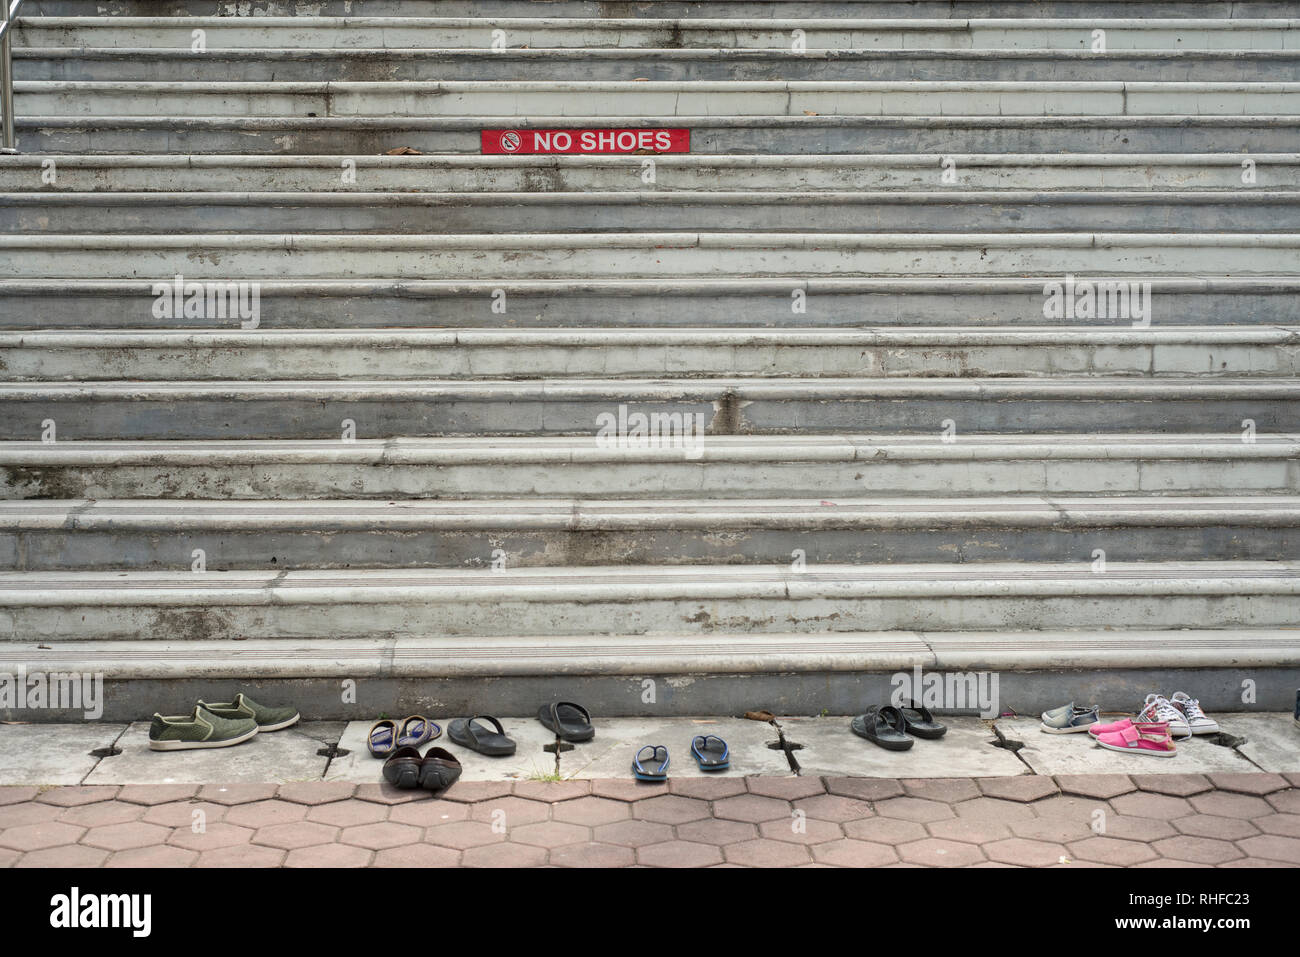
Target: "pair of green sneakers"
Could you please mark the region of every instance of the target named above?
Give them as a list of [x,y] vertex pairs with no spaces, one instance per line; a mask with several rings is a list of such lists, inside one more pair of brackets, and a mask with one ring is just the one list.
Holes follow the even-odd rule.
[[292,726],[299,721],[300,715],[296,709],[267,707],[257,703],[240,692],[232,702],[208,703],[200,700],[191,714],[175,716],[154,715],[149,732],[149,746],[151,750],[169,751],[233,746],[250,739],[260,732],[272,732]]

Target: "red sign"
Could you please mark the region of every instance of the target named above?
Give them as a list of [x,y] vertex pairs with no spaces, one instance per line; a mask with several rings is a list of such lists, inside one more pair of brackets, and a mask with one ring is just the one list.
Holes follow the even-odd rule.
[[690,151],[690,129],[586,129],[512,130],[482,130],[481,135],[481,148],[483,154],[614,154],[657,153],[686,153]]

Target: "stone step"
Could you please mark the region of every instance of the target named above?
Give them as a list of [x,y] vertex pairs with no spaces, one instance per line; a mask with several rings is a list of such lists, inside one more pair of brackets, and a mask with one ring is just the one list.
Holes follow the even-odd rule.
[[1300,497],[953,498],[732,500],[650,499],[604,501],[569,499],[271,501],[73,500],[0,502],[0,570],[185,570],[201,550],[207,571],[449,567],[471,568],[603,565],[716,565],[742,563],[839,564],[983,562],[1268,561],[1300,559]]
[[157,232],[163,222],[177,233],[425,233],[512,233],[525,224],[535,232],[693,230],[706,222],[711,229],[816,232],[949,231],[959,224],[970,231],[1049,231],[1090,229],[1166,233],[1217,232],[1300,231],[1300,191],[1254,190],[1177,192],[1136,190],[1054,191],[827,191],[809,194],[801,191],[627,191],[604,192],[353,192],[285,192],[0,193],[0,232],[38,234],[95,233],[104,235]]
[[[741,315],[749,328],[785,329],[931,326],[941,316],[949,328],[1044,326],[1044,298],[1063,277],[842,279],[770,275],[762,279],[541,280],[537,281],[363,280],[260,281],[257,319],[261,329],[500,328],[507,321],[512,328],[607,328],[612,315],[631,328],[730,328]],[[205,315],[154,315],[155,282],[151,280],[0,280],[0,329],[143,329],[233,330],[251,320],[209,318]],[[1300,324],[1300,277],[1150,278],[1153,323],[1162,327],[1210,325],[1257,326]],[[1120,316],[1091,320],[1096,327],[1131,327],[1133,319]],[[1095,276],[1094,283],[1132,280],[1115,276]]]
[[[732,116],[635,115],[620,112],[617,121],[645,129],[682,128],[690,131],[691,150],[697,154],[898,154],[1025,153],[1239,153],[1248,158],[1256,154],[1293,152],[1300,137],[1300,117],[1293,115],[1213,115],[1195,114],[1003,116],[837,115]],[[483,130],[525,126],[540,129],[604,130],[611,127],[611,115],[533,115],[522,121],[513,111],[497,116],[447,116],[435,107],[426,116],[247,116],[241,106],[232,116],[194,116],[182,105],[175,116],[156,116],[154,101],[147,96],[144,116],[35,115],[21,108],[15,111],[18,148],[26,153],[186,154],[209,153],[367,156],[407,147],[422,153],[480,154]]]
[[[408,701],[413,712],[432,697],[468,714],[487,695],[506,712],[525,713],[539,701],[578,697],[598,716],[645,713],[649,706],[658,715],[740,714],[764,702],[780,701],[785,712],[815,714],[834,701],[845,713],[861,707],[864,694],[888,696],[902,678],[924,681],[940,674],[967,692],[968,710],[978,710],[981,691],[1032,714],[1067,699],[1083,686],[1099,701],[1129,701],[1147,687],[1191,687],[1207,711],[1217,714],[1241,707],[1241,669],[1249,669],[1258,679],[1257,707],[1289,712],[1300,676],[1294,630],[1235,627],[1231,629],[947,632],[931,631],[784,633],[713,632],[654,635],[479,636],[470,643],[458,636],[425,635],[370,639],[304,638],[300,639],[68,640],[41,647],[0,642],[0,670],[10,674],[103,674],[102,720],[132,721],[157,709],[176,714],[211,692],[212,682],[234,680],[272,700],[286,700],[317,719],[354,719],[356,704],[340,704],[340,675],[365,683],[365,695],[384,701]],[[17,720],[32,721],[31,710],[7,713]],[[82,711],[69,711],[61,720],[84,721]],[[60,712],[46,709],[38,720],[55,720]],[[656,690],[653,705],[644,701],[647,688]]]
[[402,378],[449,378],[584,376],[592,378],[734,376],[811,377],[1179,376],[1300,376],[1300,327],[1225,326],[1165,328],[1038,328],[814,330],[694,329],[673,330],[635,329],[442,330],[165,332],[156,330],[0,332],[0,361],[8,381],[146,379],[154,376],[175,381]]
[[0,278],[143,278],[161,284],[180,274],[187,279],[251,283],[266,279],[349,279],[455,277],[462,280],[740,278],[777,274],[803,277],[888,276],[995,276],[1058,275],[1125,276],[1135,281],[1161,276],[1267,276],[1300,274],[1300,233],[1139,233],[1135,232],[915,233],[627,232],[612,233],[408,234],[403,235],[230,233],[214,234],[0,234]]
[[[801,30],[805,50],[845,52],[1015,50],[1089,53],[1102,61],[1113,51],[1236,51],[1249,57],[1263,51],[1300,51],[1300,19],[1167,19],[1159,8],[1147,8],[1162,18],[1000,19],[848,19],[844,17],[784,19],[728,17],[724,19],[674,18],[471,17],[275,16],[26,17],[19,20],[14,50],[63,48],[70,54],[97,56],[107,51],[191,53],[190,60],[217,59],[241,48],[278,58],[301,51],[338,57],[341,65],[355,51],[381,51],[390,55],[442,51],[518,53],[571,50],[599,59],[603,53],[649,50],[664,54],[702,48],[727,53],[750,50],[792,51],[794,30]],[[202,30],[206,57],[193,57],[194,30]],[[1106,52],[1094,54],[1094,30],[1105,30]],[[549,12],[554,3],[543,8],[533,3],[533,12]]]
[[950,155],[953,183],[944,183],[944,156],[937,154],[744,155],[668,154],[653,156],[653,183],[644,180],[647,157],[560,155],[313,156],[221,155],[0,155],[0,190],[10,193],[37,191],[46,199],[59,192],[293,192],[523,192],[532,193],[672,190],[711,191],[882,191],[891,196],[901,190],[946,191],[958,200],[969,190],[1031,191],[1150,190],[1183,194],[1199,191],[1294,191],[1300,189],[1300,153],[1267,154],[1213,153],[1179,154],[1045,154]]
[[392,499],[418,497],[449,499],[542,495],[604,499],[626,497],[745,499],[750,496],[831,499],[869,495],[914,496],[1039,494],[1046,495],[1293,495],[1300,486],[1300,436],[1259,432],[1251,437],[1236,431],[1218,435],[962,435],[953,443],[937,435],[709,436],[692,459],[669,443],[613,443],[586,438],[327,440],[308,441],[234,440],[147,442],[114,441],[0,442],[0,497],[8,499],[69,498]]
[[1300,83],[1101,81],[1072,82],[916,81],[623,81],[273,82],[100,82],[27,80],[14,83],[15,115],[86,117],[240,117],[260,118],[529,117],[542,115],[600,117],[680,117],[917,116],[922,115],[1056,117],[1061,115],[1119,117],[1192,115],[1211,116],[1295,116],[1300,113]]
[[[596,435],[599,430],[613,431],[635,444],[635,421],[618,419],[621,410],[656,417],[661,433],[672,428],[675,438],[665,440],[678,454],[689,455],[710,435],[871,432],[919,434],[1100,432],[1238,432],[1247,442],[1252,434],[1294,430],[1300,399],[1300,378],[920,378],[891,379],[638,379],[262,381],[0,383],[0,440],[35,441],[53,431],[61,439],[226,439],[451,436]],[[701,440],[683,444],[688,425]]]
[[[381,639],[456,636],[666,634],[744,631],[754,635],[835,631],[958,631],[975,633],[1042,630],[1163,629],[1176,642],[1175,629],[1293,629],[1300,592],[1300,564],[1289,562],[1107,562],[1104,573],[1094,572],[1089,560],[1066,564],[1011,563],[888,565],[821,565],[794,572],[788,565],[555,567],[502,570],[424,569],[192,572],[0,572],[0,641],[24,647],[73,641],[153,641],[177,650],[190,640],[251,639]],[[1292,631],[1283,653],[1300,659],[1300,642]]]
[[[1146,0],[639,0],[635,4],[602,0],[548,0],[542,9],[536,0],[439,0],[436,11],[443,17],[535,17],[540,11],[552,17],[708,17],[780,19],[784,17],[941,18],[1141,17],[1145,16],[1229,19],[1296,16],[1291,0],[1161,0],[1156,5]],[[191,17],[195,16],[250,17],[287,16],[364,18],[369,17],[423,17],[430,12],[429,0],[317,0],[305,5],[295,0],[260,0],[256,4],[229,0],[27,0],[22,16],[68,16]]]

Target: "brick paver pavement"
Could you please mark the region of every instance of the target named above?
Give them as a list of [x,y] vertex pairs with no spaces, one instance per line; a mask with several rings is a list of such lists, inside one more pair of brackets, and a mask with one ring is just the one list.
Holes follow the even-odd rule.
[[572,867],[861,866],[1247,867],[1300,865],[1300,775],[1257,774],[1223,775],[1124,775],[910,780],[798,777],[685,779],[662,785],[636,785],[628,781],[464,782],[440,796],[370,785],[326,783],[72,787],[0,787],[0,865],[5,867],[554,866]]

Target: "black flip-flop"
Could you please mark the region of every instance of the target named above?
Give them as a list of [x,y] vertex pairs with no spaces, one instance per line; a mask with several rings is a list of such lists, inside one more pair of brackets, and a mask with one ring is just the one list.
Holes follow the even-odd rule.
[[583,706],[570,702],[558,702],[540,707],[538,719],[541,723],[564,741],[577,742],[591,740],[596,734],[591,722],[590,713]]
[[709,772],[729,769],[729,748],[724,740],[714,735],[699,735],[692,740],[691,751],[701,771]]
[[888,750],[899,751],[907,750],[913,746],[914,740],[905,733],[906,723],[900,710],[892,706],[870,708],[863,714],[852,719],[850,728],[854,733]]
[[460,762],[445,749],[434,747],[426,754],[419,767],[418,783],[420,787],[432,791],[439,791],[451,787],[459,778],[463,769]]
[[422,759],[418,748],[411,746],[402,746],[394,750],[384,763],[382,770],[384,779],[396,787],[404,789],[413,789],[419,786],[420,782]]
[[927,739],[937,739],[946,735],[947,727],[935,721],[933,715],[928,709],[912,700],[900,701],[899,710],[905,722],[904,729],[907,733],[916,737]]
[[[454,719],[448,727],[448,737],[452,742],[482,754],[490,756],[506,756],[516,753],[516,742],[506,736],[502,725],[496,717],[485,715],[477,715],[467,719]],[[485,722],[496,728],[495,732],[488,729],[484,724],[475,722]]]

